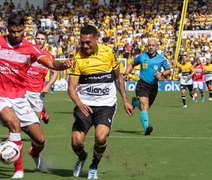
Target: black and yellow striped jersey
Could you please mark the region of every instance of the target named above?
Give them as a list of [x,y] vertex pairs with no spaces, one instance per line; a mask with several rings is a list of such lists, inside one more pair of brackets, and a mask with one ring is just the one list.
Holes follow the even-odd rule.
[[187,74],[185,75],[191,74],[194,70],[194,68],[192,64],[190,63],[192,62],[187,62],[184,64],[182,64],[178,62],[177,61],[176,65],[182,74]]
[[71,66],[69,70],[69,75],[72,77],[79,78],[79,83],[77,89],[78,95],[82,102],[91,106],[113,106],[116,102],[116,93],[115,78],[113,70],[119,68],[119,64],[112,48],[109,47],[102,44],[98,44],[98,49],[96,53],[89,56],[84,54],[80,51],[76,52],[74,56],[74,61]]

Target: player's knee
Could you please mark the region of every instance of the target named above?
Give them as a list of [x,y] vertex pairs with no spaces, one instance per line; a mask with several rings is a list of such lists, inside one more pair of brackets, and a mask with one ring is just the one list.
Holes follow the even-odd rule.
[[107,136],[108,135],[102,135],[104,134],[100,135],[99,135],[95,137],[95,139],[96,143],[100,144],[104,144],[106,142]]
[[81,146],[83,144],[83,140],[81,138],[77,137],[72,137],[72,148],[76,146],[77,148],[77,146]]
[[44,146],[45,144],[45,136],[43,134],[39,134],[41,135],[38,135],[32,138],[33,143],[37,146]]

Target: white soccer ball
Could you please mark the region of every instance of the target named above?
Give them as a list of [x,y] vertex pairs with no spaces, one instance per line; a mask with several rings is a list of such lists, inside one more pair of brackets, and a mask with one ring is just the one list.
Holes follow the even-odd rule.
[[0,158],[2,162],[8,164],[13,163],[18,160],[18,159],[20,156],[20,151],[18,146],[13,142],[9,141],[4,141],[6,142],[2,142],[0,145],[0,157],[2,158]]

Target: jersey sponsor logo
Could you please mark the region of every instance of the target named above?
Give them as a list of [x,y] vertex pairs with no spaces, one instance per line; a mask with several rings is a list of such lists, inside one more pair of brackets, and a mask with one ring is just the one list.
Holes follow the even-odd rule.
[[29,62],[30,58],[30,55],[28,55],[22,54],[13,50],[3,49],[1,49],[0,52],[0,59],[11,61],[17,62],[17,61],[21,63],[28,62]]
[[109,93],[110,89],[106,87],[102,88],[98,88],[93,86],[91,86],[85,90],[89,93],[87,94],[94,95],[100,95],[98,96],[105,95],[109,95]]
[[3,64],[6,66],[1,66],[0,64],[0,72],[3,74],[18,74],[19,72],[19,70],[12,68],[10,68],[8,63]]
[[98,74],[84,75],[80,75],[79,85],[80,84],[95,83],[106,83],[113,82],[114,80],[114,74],[112,73],[100,73]]
[[111,79],[112,75],[110,74],[103,74],[105,75],[91,76],[87,78],[85,78],[85,80],[90,79],[94,80],[108,78],[106,79]]

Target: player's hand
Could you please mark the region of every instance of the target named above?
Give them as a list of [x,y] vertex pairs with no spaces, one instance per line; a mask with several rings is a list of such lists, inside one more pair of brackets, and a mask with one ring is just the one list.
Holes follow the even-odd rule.
[[163,78],[163,73],[158,71],[155,73],[155,77],[159,80],[162,80]]
[[71,65],[73,59],[67,59],[63,61],[63,65],[66,70],[68,68],[72,66]]
[[126,81],[130,80],[129,79],[129,75],[125,73],[123,75],[123,79]]
[[94,112],[92,110],[88,105],[81,103],[77,105],[83,114],[87,117],[92,113]]
[[133,114],[133,108],[132,104],[127,101],[127,102],[124,103],[125,110],[128,114],[130,116],[134,115]]

